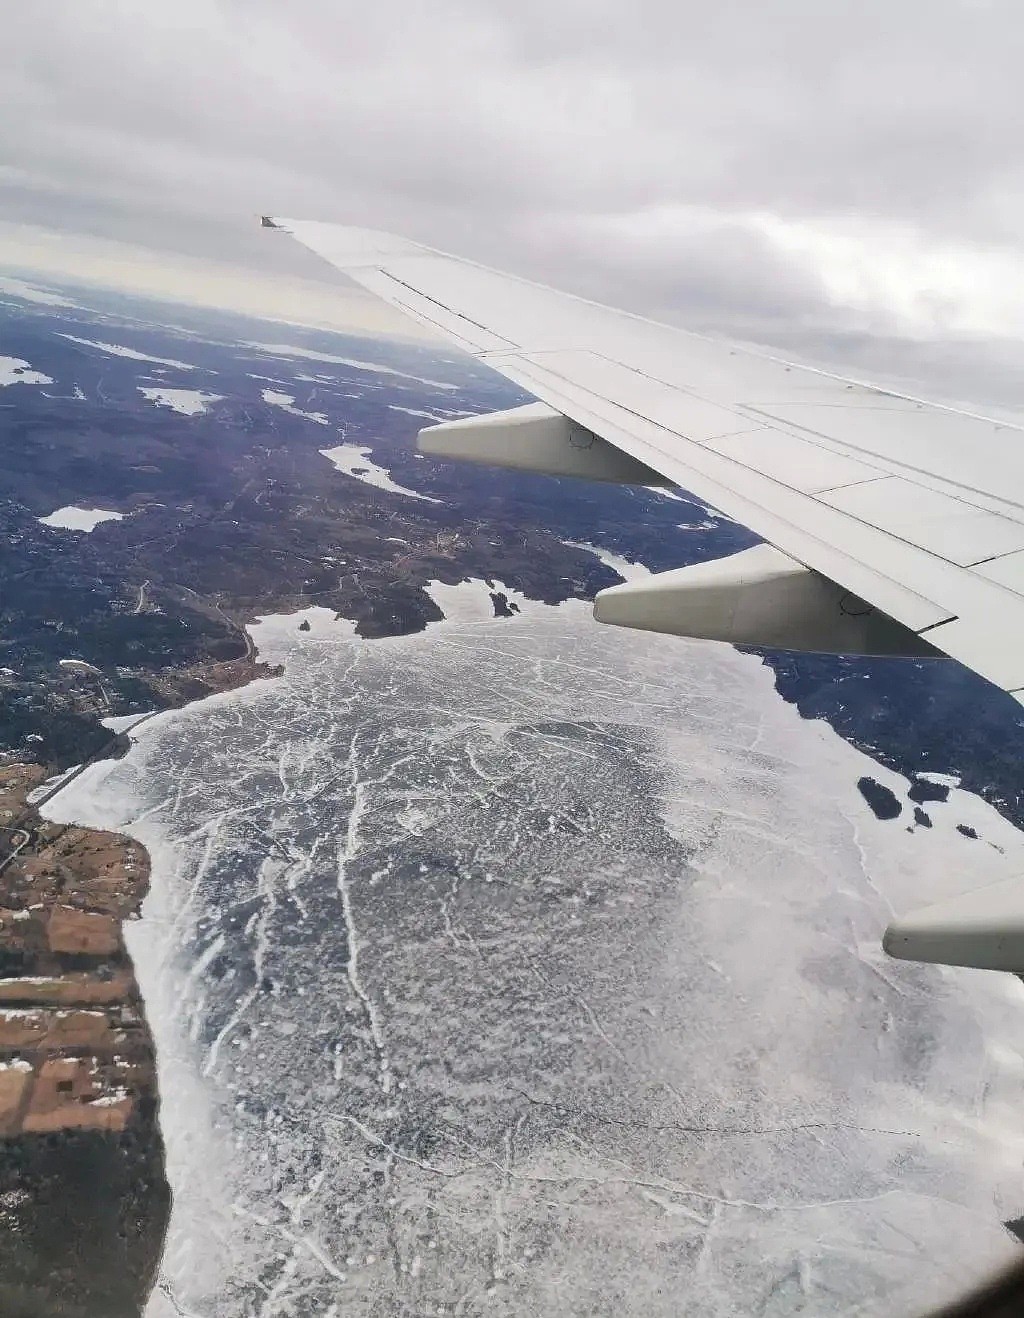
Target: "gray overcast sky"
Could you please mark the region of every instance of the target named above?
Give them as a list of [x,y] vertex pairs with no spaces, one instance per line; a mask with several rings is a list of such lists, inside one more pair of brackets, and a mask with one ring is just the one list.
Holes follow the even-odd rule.
[[[0,115],[7,128],[0,169],[1,238],[8,264],[79,271],[156,289],[173,280],[182,293],[206,283],[212,299],[246,305],[271,297],[267,275],[289,284],[289,307],[312,290],[283,277],[320,278],[316,259],[262,234],[250,217],[263,211],[382,227],[650,314],[811,350],[819,344],[870,364],[891,359],[912,369],[925,341],[934,360],[968,360],[973,381],[1016,360],[1024,330],[1023,7],[1015,0],[403,0],[39,0],[7,8],[0,62]],[[112,239],[183,256],[158,263],[108,245]],[[313,297],[309,319],[328,319]]]

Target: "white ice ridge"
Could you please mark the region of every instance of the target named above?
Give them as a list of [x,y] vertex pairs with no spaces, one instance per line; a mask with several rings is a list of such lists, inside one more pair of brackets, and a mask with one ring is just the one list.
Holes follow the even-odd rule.
[[651,576],[651,570],[638,561],[631,561],[620,555],[587,542],[566,540],[562,542],[570,547],[584,550],[593,554],[604,564],[614,571],[625,581],[645,578]]
[[97,525],[109,521],[123,520],[126,515],[115,511],[70,505],[57,509],[49,515],[37,519],[41,524],[48,527],[89,533],[93,531]]
[[263,389],[262,394],[263,400],[267,403],[278,407],[289,414],[315,422],[322,425],[329,425],[329,419],[324,413],[303,411],[295,406],[295,399],[292,395],[267,389]]
[[18,384],[40,385],[54,383],[53,379],[43,373],[32,369],[29,362],[19,358],[0,356],[0,387]]
[[[91,766],[53,800],[53,814],[140,837],[153,857],[153,881],[142,919],[126,930],[158,1048],[172,1212],[161,1281],[180,1312],[230,1318],[242,1312],[436,1312],[458,1294],[467,1313],[586,1313],[606,1293],[624,1318],[676,1318],[683,1294],[687,1313],[882,1317],[927,1311],[1016,1255],[1001,1221],[1021,1214],[1024,988],[1013,977],[887,961],[878,944],[891,913],[1021,872],[1024,837],[986,804],[957,787],[915,828],[909,780],[881,767],[776,696],[771,672],[726,647],[598,628],[579,605],[366,642],[324,613],[262,620],[261,656],[282,655],[286,674],[150,720],[126,757]],[[869,774],[903,803],[900,820],[877,820],[856,785]]]
[[394,482],[387,470],[374,462],[370,456],[372,449],[368,446],[345,443],[329,449],[318,450],[325,457],[342,473],[382,490],[433,503],[441,503],[441,500],[410,489]]
[[265,355],[283,357],[294,357],[352,368],[373,374],[392,376],[439,389],[455,391],[457,385],[411,374],[387,365],[363,360],[349,358],[284,344],[266,344],[247,342],[241,346],[255,349]]
[[196,390],[144,387],[138,386],[138,390],[148,400],[160,406],[167,407],[183,415],[190,416],[198,415],[207,411],[210,404],[222,400],[223,396]]
[[136,361],[142,361],[160,365],[190,370],[196,369],[195,365],[176,360],[153,356],[121,345],[100,341],[95,341],[75,336],[67,333],[59,332],[57,336],[82,346],[93,348],[108,354]]
[[126,733],[142,721],[151,718],[156,711],[146,711],[139,713],[106,717],[100,720],[103,726],[116,733]]

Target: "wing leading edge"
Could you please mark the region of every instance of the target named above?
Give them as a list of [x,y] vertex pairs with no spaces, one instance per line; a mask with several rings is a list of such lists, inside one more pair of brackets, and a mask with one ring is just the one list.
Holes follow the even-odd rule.
[[[1024,702],[1024,451],[1021,428],[899,395],[604,307],[389,234],[321,223],[266,217],[359,284],[529,391],[540,401],[523,409],[430,427],[420,433],[420,448],[429,453],[539,471],[632,483],[678,484],[761,535],[767,546],[600,593],[594,606],[598,620],[692,636],[790,648],[878,654],[949,654]],[[895,956],[1024,970],[1024,934],[1011,884],[1002,920],[999,894],[990,894],[983,923],[967,921],[959,910],[941,913],[942,938],[935,938],[935,919],[905,920],[887,934],[886,946]],[[997,954],[985,945],[986,932],[1001,940]]]

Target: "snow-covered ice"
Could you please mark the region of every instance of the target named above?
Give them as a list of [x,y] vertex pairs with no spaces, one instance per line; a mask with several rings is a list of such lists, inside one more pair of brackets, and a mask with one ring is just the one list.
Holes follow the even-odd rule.
[[151,718],[156,711],[146,711],[146,712],[106,717],[100,720],[103,726],[116,733],[126,733],[142,721]]
[[224,396],[196,390],[144,387],[139,386],[139,392],[148,400],[187,416],[199,415],[207,411],[211,403],[221,401]]
[[433,503],[443,502],[437,499],[395,483],[387,470],[374,462],[370,456],[371,447],[347,443],[318,451],[338,469],[345,474],[382,490]]
[[186,363],[173,359],[152,356],[131,348],[120,345],[102,341],[95,341],[62,332],[56,336],[82,346],[93,348],[108,354],[136,361],[141,361],[159,365],[191,370],[197,368],[192,364]]
[[69,505],[57,509],[49,515],[38,519],[41,524],[53,528],[91,533],[102,522],[123,520],[125,515],[116,511]]
[[504,595],[507,608],[519,614],[548,607],[531,600],[521,592],[496,579],[488,582],[480,578],[470,577],[456,584],[446,584],[439,581],[430,581],[425,587],[426,592],[441,610],[446,621],[459,623],[491,621],[495,618],[495,595]]
[[286,344],[263,344],[250,342],[242,346],[257,350],[263,355],[296,358],[343,366],[378,375],[384,375],[398,378],[444,390],[455,390],[458,386],[454,384],[418,376],[384,364],[357,359],[353,359]]
[[[158,1048],[173,1212],[155,1314],[379,1313],[729,1315],[914,1314],[1017,1253],[1000,1221],[1022,1212],[1024,987],[1013,977],[892,962],[879,951],[880,933],[894,911],[1021,873],[1024,837],[986,805],[954,787],[927,829],[907,830],[909,785],[779,699],[764,666],[725,647],[601,629],[575,602],[508,620],[451,622],[405,638],[363,642],[322,613],[264,619],[252,634],[286,674],[149,720],[125,759],[91,766],[51,803],[59,817],[127,830],[149,846],[155,869],[142,920],[127,930]],[[879,822],[855,786],[866,772],[904,799],[904,820]],[[978,842],[955,831],[969,809]]]
[[275,406],[292,415],[315,422],[322,425],[329,425],[329,419],[324,413],[303,411],[295,406],[295,399],[292,395],[268,389],[264,389],[261,396],[265,402]]
[[352,638],[355,633],[355,624],[351,620],[337,617],[334,610],[319,606],[311,606],[293,613],[260,615],[248,628],[262,661],[273,664],[286,661],[297,644],[307,645],[311,642],[324,641],[336,641],[341,638]]
[[29,362],[23,359],[5,356],[0,356],[0,387],[22,384],[37,385],[50,384],[55,383],[53,379],[43,373],[32,369]]
[[47,306],[81,309],[80,305],[63,295],[8,275],[0,275],[0,293],[5,293],[21,300]]
[[651,575],[650,569],[636,561],[630,561],[623,556],[587,542],[566,540],[562,542],[570,547],[587,551],[595,555],[600,561],[618,574],[624,582],[641,579]]
[[393,404],[387,404],[388,409],[437,424],[460,417],[470,415],[469,413],[442,409],[431,411]]

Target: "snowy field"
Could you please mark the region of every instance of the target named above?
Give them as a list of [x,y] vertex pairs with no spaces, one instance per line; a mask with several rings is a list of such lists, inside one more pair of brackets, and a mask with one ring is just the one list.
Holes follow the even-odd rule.
[[123,520],[125,515],[115,511],[96,508],[68,505],[57,509],[48,515],[37,520],[46,527],[90,533],[103,522]]
[[43,373],[32,369],[29,362],[23,359],[5,356],[0,356],[0,388],[17,384],[29,384],[38,385],[54,383],[53,379]]
[[855,786],[866,772],[905,799],[908,785],[781,701],[759,662],[723,647],[601,629],[573,604],[504,620],[438,624],[419,635],[367,643],[319,609],[253,627],[263,659],[286,663],[286,675],[145,722],[127,759],[91,767],[50,804],[61,817],[130,830],[152,850],[153,890],[129,938],[157,1041],[174,1212],[152,1315],[564,1315],[911,1315],[1017,1252],[1000,1220],[1022,1212],[1024,989],[1013,977],[892,963],[879,951],[880,932],[895,911],[1021,872],[1022,835],[956,787],[925,829],[876,820]]
[[183,415],[190,416],[199,415],[207,411],[211,403],[223,400],[224,396],[195,390],[145,387],[138,386],[139,391],[148,401],[171,409]]

